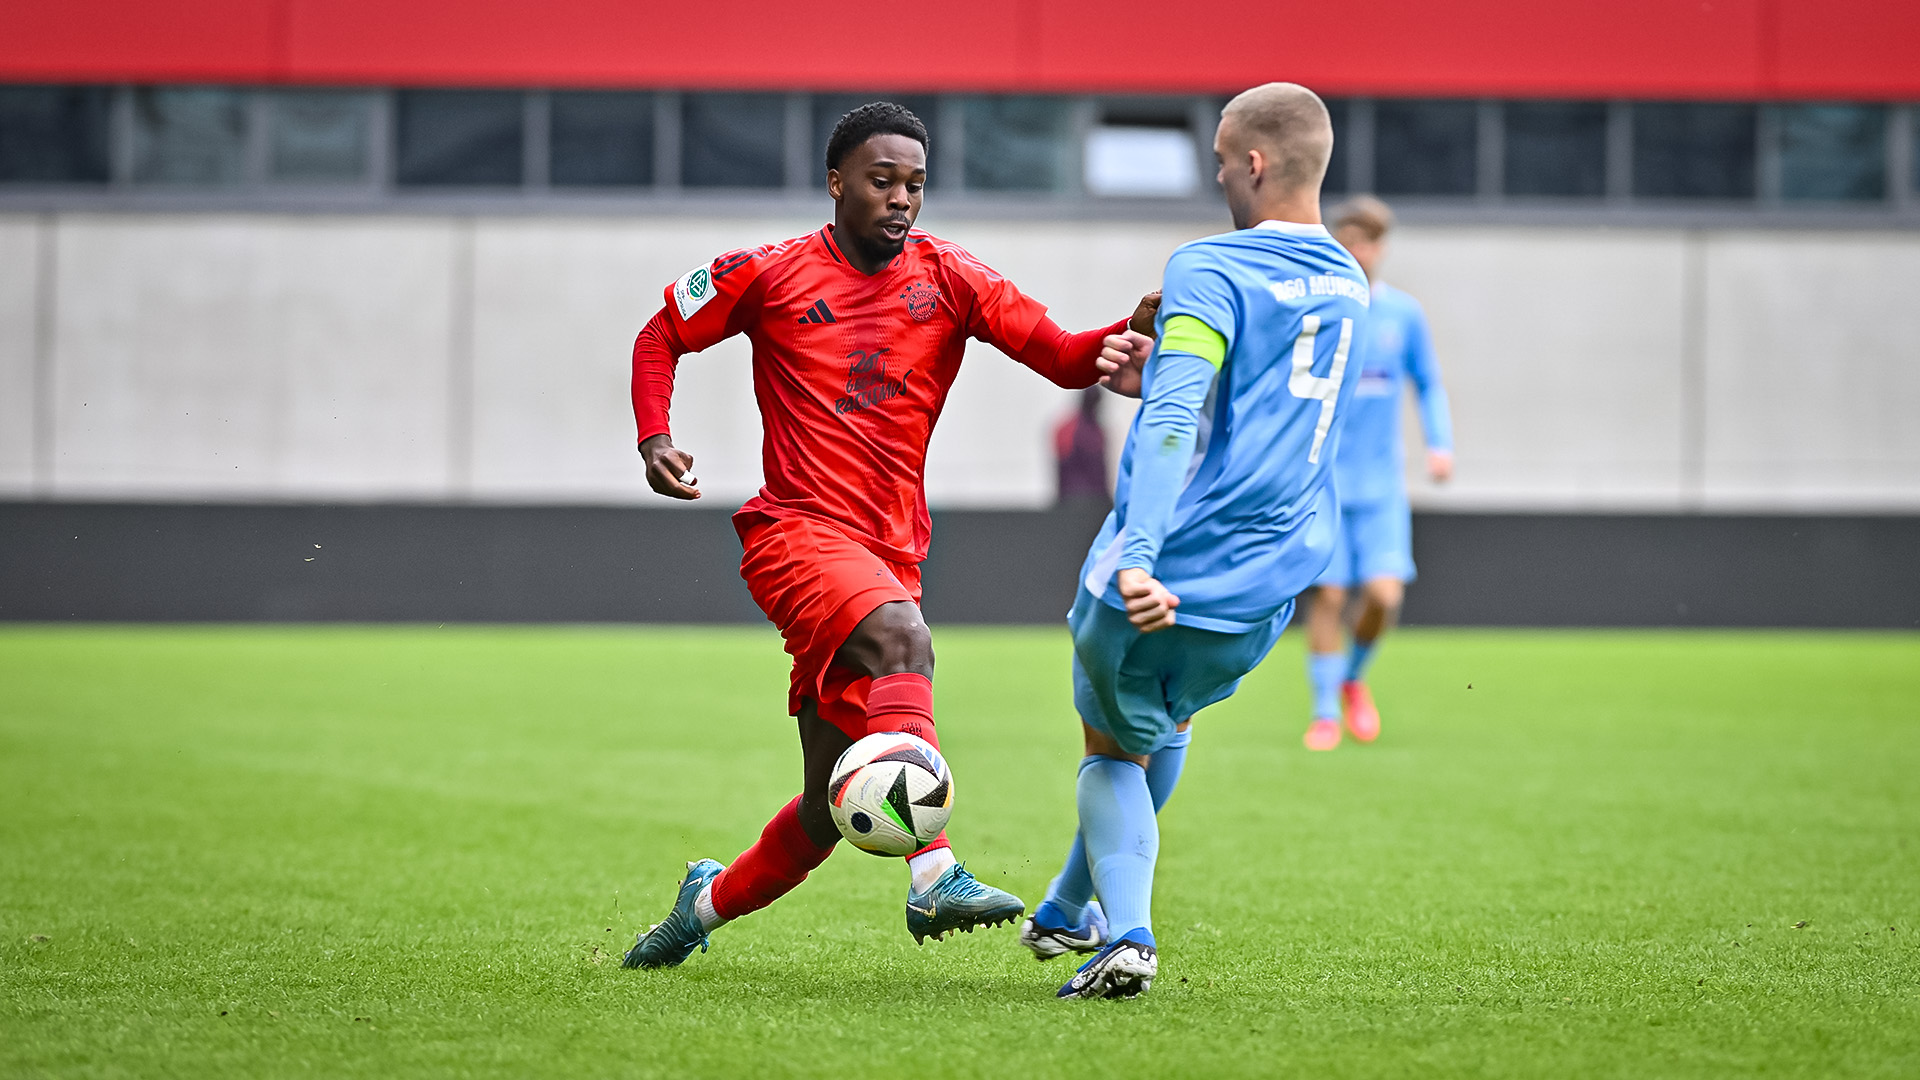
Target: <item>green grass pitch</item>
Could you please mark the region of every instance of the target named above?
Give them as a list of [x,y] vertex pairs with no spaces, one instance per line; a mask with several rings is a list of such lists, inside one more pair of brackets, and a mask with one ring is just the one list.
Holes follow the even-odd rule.
[[[1153,993],[1135,1002],[1055,1002],[1068,963],[1035,964],[1007,928],[916,948],[903,929],[904,867],[844,848],[786,901],[716,933],[713,950],[674,972],[622,971],[619,955],[670,900],[683,859],[733,856],[795,788],[798,768],[777,639],[764,629],[176,628],[0,630],[0,1076],[1223,1076],[1913,1076],[1920,1073],[1920,636],[1852,634],[1401,632],[1382,651],[1374,681],[1387,723],[1381,744],[1313,756],[1299,748],[1305,695],[1294,633],[1234,699],[1201,715],[1185,781],[1165,813],[1156,912],[1164,966]],[[1054,630],[938,630],[940,725],[959,783],[953,838],[974,871],[1037,902],[1069,839],[1077,729],[1068,706],[1065,636]]]

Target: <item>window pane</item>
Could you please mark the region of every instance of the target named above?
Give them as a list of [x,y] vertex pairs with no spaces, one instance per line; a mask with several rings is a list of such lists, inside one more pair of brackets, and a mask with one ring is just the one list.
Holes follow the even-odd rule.
[[14,87],[0,87],[0,182],[104,182],[109,179],[108,146],[109,91],[99,87]]
[[1781,195],[1787,199],[1820,200],[1878,200],[1885,197],[1885,112],[1879,107],[1840,105],[1798,105],[1778,107],[1781,161]]
[[1509,102],[1504,105],[1505,193],[1510,195],[1599,197],[1605,194],[1607,109],[1602,103],[1553,102]]
[[274,180],[294,182],[353,182],[367,179],[373,98],[365,94],[322,91],[283,91],[271,95],[269,173]]
[[1465,101],[1381,101],[1375,107],[1376,166],[1375,189],[1382,194],[1472,195],[1477,187],[1477,104]]
[[1190,197],[1199,190],[1198,162],[1191,133],[1179,127],[1100,125],[1088,133],[1085,158],[1085,179],[1088,193],[1100,196],[1149,197]]
[[[833,127],[844,114],[861,105],[878,101],[889,101],[902,105],[914,113],[928,129],[930,143],[937,140],[938,99],[934,95],[913,94],[869,93],[853,94],[815,94],[811,101],[813,143],[809,149],[810,175],[809,182],[816,187],[825,187],[825,149]],[[933,168],[934,159],[929,146],[929,183],[937,180]]]
[[243,178],[246,128],[246,102],[244,92],[217,88],[173,88],[137,89],[134,99],[134,177],[137,181],[170,184],[218,185],[238,183]]
[[784,180],[783,142],[785,109],[783,95],[771,93],[687,93],[683,98],[683,138],[682,183],[690,187],[781,187]]
[[1755,188],[1756,111],[1752,105],[1676,103],[1672,104],[1638,104],[1633,107],[1633,155],[1634,195],[1645,197],[1752,199]]
[[1326,194],[1340,194],[1348,191],[1348,172],[1349,104],[1345,99],[1325,100],[1331,118],[1334,137],[1334,144],[1322,189]]
[[1062,98],[1037,96],[972,97],[964,102],[965,144],[965,183],[969,189],[989,191],[1062,191],[1071,185],[1070,103]]
[[397,182],[403,185],[519,185],[523,176],[523,102],[520,94],[509,91],[404,90],[397,95]]
[[654,181],[654,95],[644,92],[557,92],[551,95],[550,146],[550,182],[555,185],[608,186],[651,186]]

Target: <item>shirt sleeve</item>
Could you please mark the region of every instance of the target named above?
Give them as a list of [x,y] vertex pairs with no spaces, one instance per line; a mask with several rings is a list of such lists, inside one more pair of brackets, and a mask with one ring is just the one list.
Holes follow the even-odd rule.
[[1164,348],[1169,322],[1183,316],[1195,320],[1218,335],[1229,353],[1238,336],[1239,314],[1236,289],[1204,249],[1189,245],[1175,251],[1165,270],[1162,301],[1156,317],[1156,330]]
[[1451,451],[1453,444],[1449,400],[1441,378],[1427,321],[1422,310],[1415,306],[1408,321],[1405,360],[1406,372],[1415,389],[1426,442],[1430,450]]
[[631,399],[638,433],[636,446],[657,434],[670,434],[670,407],[678,360],[687,350],[676,337],[667,309],[663,309],[652,318],[636,338],[632,356]]
[[1197,438],[1199,414],[1220,370],[1212,359],[1182,350],[1161,350],[1150,361],[1139,420],[1133,432],[1132,460],[1122,552],[1115,569],[1140,568],[1152,574],[1189,473]]
[[754,305],[750,300],[760,293],[754,287],[767,262],[767,248],[732,251],[686,273],[665,288],[665,309],[673,332],[687,352],[700,352],[743,330]]
[[1110,326],[1069,334],[1044,315],[1014,358],[1062,388],[1081,389],[1094,385],[1100,377],[1097,362],[1105,337],[1123,332],[1129,320],[1122,320]]
[[1140,568],[1152,573],[1188,477],[1197,440],[1199,413],[1230,353],[1238,323],[1234,289],[1205,251],[1188,245],[1177,250],[1170,259],[1164,277],[1162,303],[1156,318],[1157,344],[1146,371],[1141,410],[1133,437],[1126,526],[1117,569]]
[[940,250],[941,262],[947,281],[949,297],[961,318],[967,334],[1017,358],[1047,314],[1047,308],[1022,292],[1010,281],[956,245],[944,244]]

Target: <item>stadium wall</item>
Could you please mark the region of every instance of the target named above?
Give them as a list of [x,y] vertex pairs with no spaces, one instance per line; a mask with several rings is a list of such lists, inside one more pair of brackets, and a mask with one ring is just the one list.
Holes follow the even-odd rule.
[[[0,621],[406,621],[763,623],[737,575],[739,548],[724,511],[586,507],[379,506],[0,503]],[[1414,536],[1421,577],[1410,590],[1405,619],[1415,625],[1568,626],[1920,627],[1920,516],[1510,515],[1418,514]],[[1071,505],[1046,511],[945,511],[936,514],[933,551],[925,570],[925,608],[932,623],[1058,624],[1070,602],[1081,559],[1105,508]]]
[[[661,285],[718,252],[812,229],[820,217],[53,212],[0,216],[0,498],[57,500],[298,501],[655,504],[638,471],[626,389],[631,336],[659,305]],[[1408,225],[1397,235],[1386,276],[1426,302],[1455,407],[1458,480],[1435,491],[1407,464],[1419,506],[1438,511],[1920,513],[1920,304],[1920,230]],[[969,246],[1046,302],[1065,326],[1099,325],[1130,309],[1178,242],[1217,229],[1215,221],[941,219],[936,209],[924,224]],[[1041,508],[1053,499],[1049,428],[1071,406],[1070,395],[978,346],[956,387],[929,456],[928,495],[941,508]],[[696,454],[704,488],[716,503],[741,501],[759,484],[758,434],[743,341],[733,341],[684,363],[675,411],[677,439]],[[1112,398],[1107,414],[1117,447],[1129,404]]]

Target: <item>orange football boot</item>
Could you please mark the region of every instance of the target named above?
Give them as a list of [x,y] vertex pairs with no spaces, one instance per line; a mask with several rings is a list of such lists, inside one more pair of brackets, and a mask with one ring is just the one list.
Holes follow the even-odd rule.
[[1380,729],[1380,717],[1365,683],[1357,680],[1350,680],[1343,683],[1341,688],[1345,726],[1348,732],[1361,742],[1370,743],[1378,737]]
[[1303,743],[1309,751],[1331,751],[1340,744],[1342,737],[1340,722],[1326,718],[1316,718],[1312,722],[1303,737]]

